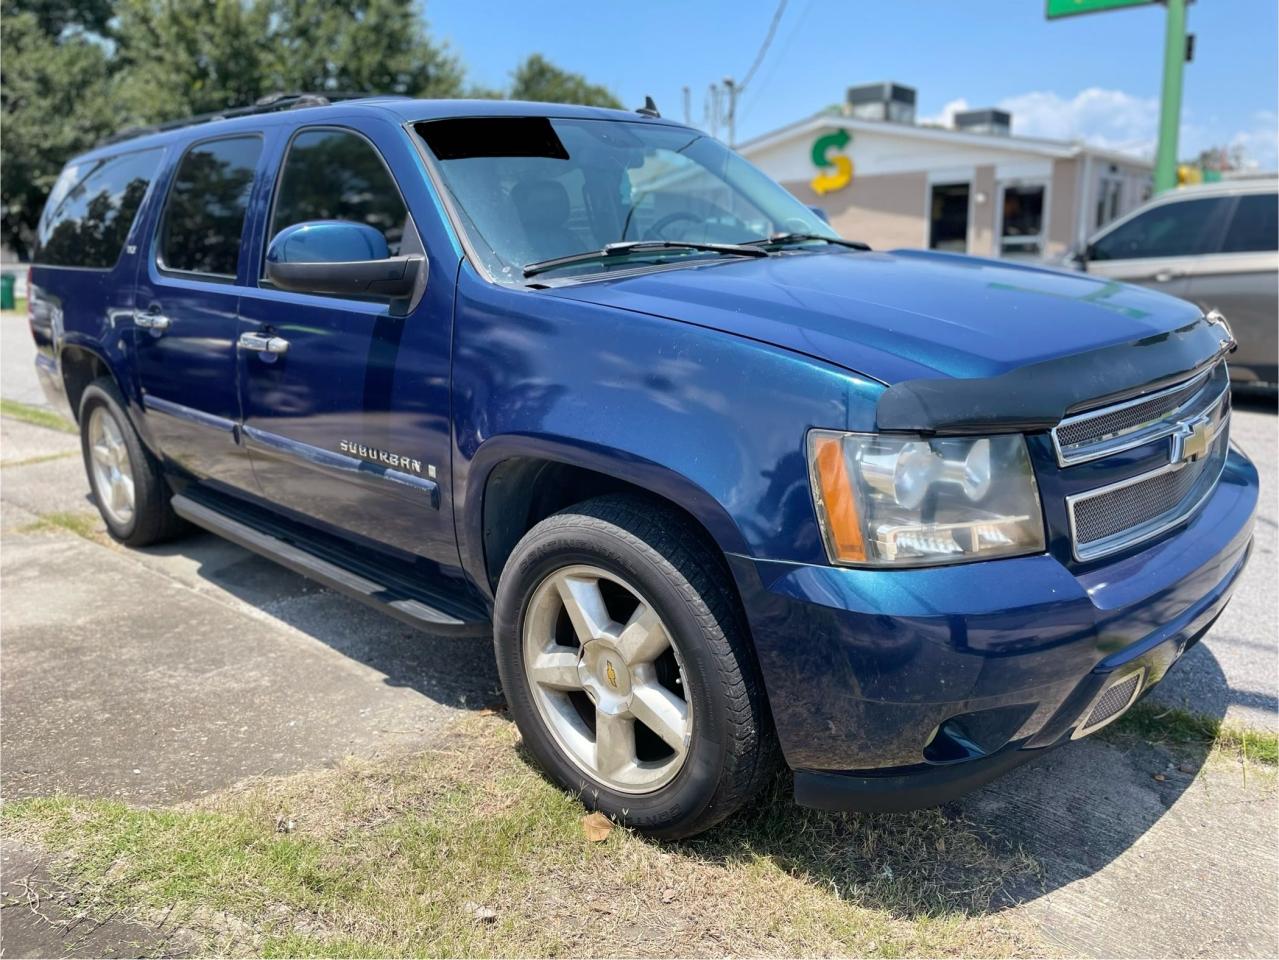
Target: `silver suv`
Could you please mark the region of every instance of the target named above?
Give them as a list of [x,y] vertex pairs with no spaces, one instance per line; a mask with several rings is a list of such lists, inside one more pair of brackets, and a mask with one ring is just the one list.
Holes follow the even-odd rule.
[[1276,235],[1279,216],[1279,182],[1259,179],[1224,182],[1180,189],[1165,194],[1104,228],[1091,239],[1082,256],[1075,255],[1075,265],[1097,275],[1144,285],[1192,301],[1205,310],[1218,309],[1225,315],[1240,345],[1230,362],[1234,385],[1275,387],[1277,381],[1277,326],[1279,322],[1279,242]]

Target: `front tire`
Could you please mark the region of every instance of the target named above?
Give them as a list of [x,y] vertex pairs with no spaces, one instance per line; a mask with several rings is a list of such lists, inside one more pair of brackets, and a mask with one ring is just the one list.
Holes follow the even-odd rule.
[[124,409],[124,402],[114,381],[109,378],[100,378],[85,389],[80,402],[79,418],[83,459],[95,501],[109,533],[115,540],[132,547],[142,547],[169,539],[184,531],[185,525],[170,508],[170,492],[158,462],[145,448]]
[[637,496],[605,496],[574,506],[539,523],[516,545],[498,585],[494,616],[497,664],[512,715],[530,752],[555,781],[613,819],[660,837],[679,838],[701,832],[733,813],[763,787],[776,767],[775,739],[748,636],[721,560],[678,512]]

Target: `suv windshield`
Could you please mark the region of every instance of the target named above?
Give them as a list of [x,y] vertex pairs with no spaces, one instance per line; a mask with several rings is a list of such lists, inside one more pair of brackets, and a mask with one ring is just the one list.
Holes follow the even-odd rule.
[[490,273],[502,283],[524,284],[523,267],[631,241],[671,241],[672,245],[640,244],[622,256],[601,257],[538,271],[544,275],[577,276],[652,261],[695,260],[726,255],[720,251],[682,247],[677,244],[738,244],[762,241],[779,234],[811,235],[815,240],[838,237],[826,223],[773,181],[722,144],[693,130],[640,120],[629,121],[502,117],[451,119],[418,123],[415,128],[430,149],[472,242]]

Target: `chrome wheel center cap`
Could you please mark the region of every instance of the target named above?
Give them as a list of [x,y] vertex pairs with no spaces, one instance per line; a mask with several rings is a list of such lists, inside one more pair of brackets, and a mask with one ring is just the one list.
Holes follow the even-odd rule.
[[606,643],[595,641],[583,645],[578,665],[578,674],[584,690],[599,710],[611,714],[625,713],[630,703],[632,689],[631,671],[618,652]]

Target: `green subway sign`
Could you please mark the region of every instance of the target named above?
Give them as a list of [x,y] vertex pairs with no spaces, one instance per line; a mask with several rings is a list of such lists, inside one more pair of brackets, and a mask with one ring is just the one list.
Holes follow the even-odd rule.
[[1046,0],[1046,16],[1050,19],[1151,4],[1159,0]]

